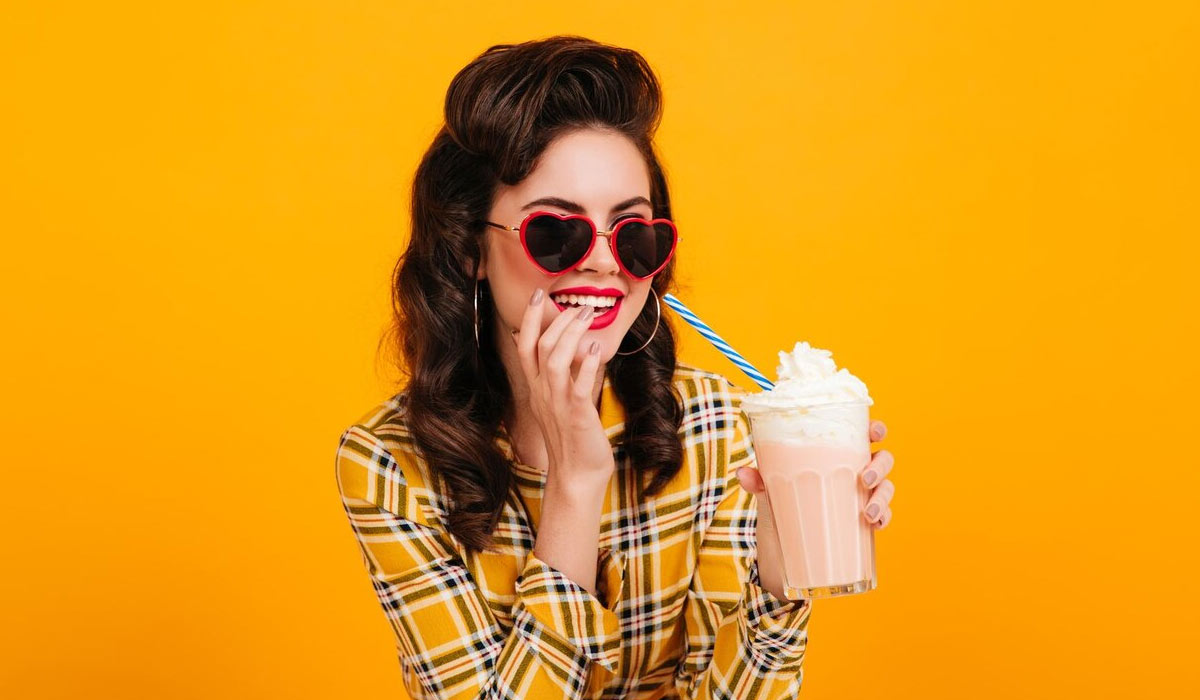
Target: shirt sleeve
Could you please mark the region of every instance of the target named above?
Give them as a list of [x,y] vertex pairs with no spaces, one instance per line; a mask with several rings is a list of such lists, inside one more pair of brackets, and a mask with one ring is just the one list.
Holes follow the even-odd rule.
[[701,539],[697,562],[685,603],[686,652],[675,675],[677,693],[684,698],[728,697],[749,700],[780,700],[797,697],[801,687],[811,600],[791,601],[779,599],[760,585],[757,562],[755,496],[742,488],[736,474],[738,468],[756,465],[748,428],[748,421],[738,408],[731,440],[725,443],[725,454],[716,454],[714,484],[706,489],[706,502],[718,504]]
[[512,625],[502,627],[437,518],[425,515],[431,493],[414,482],[413,455],[397,450],[395,454],[363,426],[353,426],[343,434],[336,454],[339,491],[373,587],[393,631],[407,692],[414,698],[583,698],[591,664],[614,670],[620,655],[621,636],[615,607],[624,590],[624,568],[615,552],[601,550],[599,564],[598,598],[531,553],[515,583]]

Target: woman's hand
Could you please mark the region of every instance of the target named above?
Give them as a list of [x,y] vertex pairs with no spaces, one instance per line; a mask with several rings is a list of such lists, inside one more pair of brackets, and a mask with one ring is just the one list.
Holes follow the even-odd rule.
[[521,365],[529,390],[531,409],[544,437],[549,461],[549,478],[562,485],[595,487],[607,484],[616,468],[613,453],[594,402],[593,393],[599,365],[598,343],[593,342],[573,378],[571,368],[581,341],[592,320],[593,308],[584,306],[580,311],[569,309],[561,312],[539,336],[544,308],[544,291],[538,288],[526,309],[519,332],[515,336]]
[[[889,480],[884,478],[892,469],[894,462],[892,454],[886,450],[878,450],[872,457],[860,476],[863,484],[871,489],[869,498],[863,513],[878,531],[882,529],[891,521],[892,512],[889,505],[894,495],[894,484]],[[880,441],[886,434],[886,427],[882,421],[872,421],[871,432],[871,442]]]
[[[764,497],[765,487],[761,476],[756,468],[744,467],[737,474],[743,488],[755,495],[758,515],[756,532],[758,547],[759,576],[762,586],[782,600],[782,563],[780,559],[782,549],[773,524],[773,517],[768,500]],[[860,473],[860,480],[871,490],[863,515],[877,531],[883,528],[890,522],[892,513],[889,504],[894,495],[894,484],[884,477],[891,471],[895,458],[886,450],[878,450]],[[873,420],[870,427],[870,439],[872,443],[882,440],[887,431],[883,421]]]

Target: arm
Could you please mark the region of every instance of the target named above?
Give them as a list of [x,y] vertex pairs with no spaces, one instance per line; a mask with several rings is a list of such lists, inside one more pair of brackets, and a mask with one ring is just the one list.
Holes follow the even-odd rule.
[[413,698],[582,698],[591,663],[613,671],[619,658],[620,623],[612,609],[623,585],[623,572],[608,555],[601,563],[607,592],[612,592],[608,606],[536,556],[529,556],[515,584],[512,627],[501,627],[462,559],[455,552],[449,535],[424,514],[423,501],[428,502],[432,495],[421,486],[413,455],[388,450],[377,436],[359,425],[344,432],[337,453],[337,478],[343,504],[364,559],[374,589],[394,633],[407,691]]
[[564,483],[553,469],[547,478],[540,525],[533,552],[534,556],[561,572],[593,595],[598,594],[596,586],[600,525],[606,486],[602,483],[593,484],[586,482]]
[[807,627],[812,601],[783,601],[764,588],[758,579],[755,535],[757,519],[753,495],[741,488],[736,469],[756,464],[746,419],[738,409],[731,440],[726,443],[727,459],[713,459],[714,476],[706,489],[705,503],[717,503],[711,520],[702,538],[684,612],[687,637],[685,656],[676,672],[676,688],[682,698],[732,697],[749,700],[780,700],[797,697],[803,680],[802,664],[807,642]]

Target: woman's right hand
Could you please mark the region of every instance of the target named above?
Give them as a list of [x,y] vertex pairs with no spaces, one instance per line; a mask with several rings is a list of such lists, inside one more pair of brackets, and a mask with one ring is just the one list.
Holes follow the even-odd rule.
[[562,311],[540,335],[546,293],[538,288],[526,309],[516,340],[522,370],[529,389],[531,409],[544,437],[549,461],[548,479],[562,485],[603,488],[615,471],[613,452],[593,399],[593,392],[600,360],[597,343],[592,341],[574,378],[570,371],[581,341],[592,322],[593,310],[589,307]]

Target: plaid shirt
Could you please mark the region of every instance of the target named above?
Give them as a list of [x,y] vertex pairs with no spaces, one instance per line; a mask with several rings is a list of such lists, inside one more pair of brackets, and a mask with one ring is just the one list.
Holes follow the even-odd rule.
[[811,601],[782,601],[758,585],[755,498],[740,487],[736,469],[756,463],[746,418],[739,408],[742,391],[719,375],[679,363],[673,381],[684,401],[685,415],[679,434],[685,451],[682,469],[661,494],[640,502],[635,499],[635,476],[621,445],[625,414],[607,377],[602,387],[600,417],[613,448],[617,467],[603,502],[596,596],[532,554],[539,521],[545,475],[515,460],[508,436],[500,429],[495,443],[512,462],[517,481],[493,537],[499,551],[467,554],[445,526],[447,499],[416,449],[395,396],[379,405],[342,434],[337,453],[337,479],[341,497],[375,591],[393,631],[407,692],[414,698],[630,698],[728,698],[765,700],[796,697],[801,687]]

